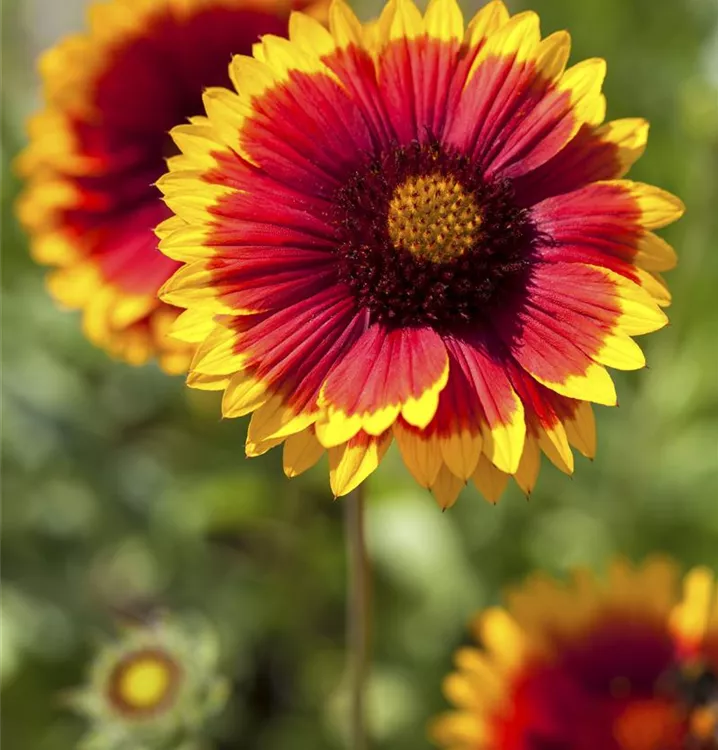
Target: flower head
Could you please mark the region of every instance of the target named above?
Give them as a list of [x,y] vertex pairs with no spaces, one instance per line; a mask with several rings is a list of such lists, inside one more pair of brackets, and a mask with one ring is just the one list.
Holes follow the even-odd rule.
[[685,577],[683,598],[678,592],[675,565],[655,558],[637,569],[623,562],[614,563],[604,584],[579,571],[567,585],[537,575],[509,596],[507,609],[491,608],[474,619],[473,633],[481,648],[465,647],[456,652],[457,671],[445,679],[444,692],[458,710],[439,718],[432,727],[432,735],[440,745],[457,750],[714,750],[718,747],[718,590],[709,571],[697,568]]
[[455,0],[432,0],[423,17],[410,0],[391,0],[377,22],[363,27],[342,0],[333,2],[328,30],[301,13],[291,17],[288,40],[267,34],[249,56],[236,56],[229,69],[236,92],[214,87],[203,96],[207,116],[172,131],[181,152],[159,184],[175,216],[161,226],[161,251],[183,265],[163,288],[163,300],[187,310],[175,324],[176,335],[199,345],[187,380],[193,387],[224,390],[223,414],[230,417],[252,413],[246,451],[255,456],[284,441],[285,472],[291,476],[308,468],[328,449],[332,489],[337,496],[347,493],[373,472],[394,437],[411,472],[447,508],[469,478],[494,502],[511,474],[527,493],[535,483],[542,451],[563,471],[573,471],[572,446],[590,456],[596,447],[590,402],[613,405],[617,397],[606,366],[635,370],[645,359],[632,337],[663,327],[668,294],[656,272],[674,265],[674,251],[652,231],[681,215],[681,201],[656,188],[621,179],[646,146],[647,124],[638,119],[604,122],[603,60],[588,60],[566,70],[570,39],[564,31],[540,39],[538,16],[528,11],[511,18],[499,0],[484,7],[466,27]]
[[198,739],[206,733],[208,720],[221,710],[226,700],[228,684],[217,672],[218,646],[214,632],[204,623],[194,620],[164,620],[150,626],[136,627],[128,630],[120,642],[106,646],[99,654],[93,665],[90,682],[72,695],[72,704],[90,722],[90,730],[84,740],[83,748],[96,750],[194,750]]
[[226,67],[234,52],[248,52],[261,33],[285,33],[290,9],[289,0],[112,0],[91,5],[88,32],[66,38],[41,57],[40,70],[44,84],[45,109],[29,121],[30,144],[17,163],[20,172],[29,180],[19,204],[19,216],[30,233],[35,260],[58,268],[47,279],[52,296],[65,305],[83,310],[84,331],[91,340],[129,363],[140,364],[155,354],[167,372],[186,371],[191,350],[187,344],[168,338],[166,334],[179,310],[156,299],[159,288],[180,265],[158,252],[154,227],[170,214],[153,184],[166,168],[166,159],[176,151],[168,134],[169,128],[199,113],[204,87],[229,83]]

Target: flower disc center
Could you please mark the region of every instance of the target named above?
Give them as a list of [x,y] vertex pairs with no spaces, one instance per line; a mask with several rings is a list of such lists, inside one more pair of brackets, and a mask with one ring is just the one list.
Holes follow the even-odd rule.
[[404,249],[416,257],[436,263],[444,263],[465,254],[476,243],[481,219],[478,207],[473,197],[456,178],[438,173],[425,175],[411,176],[395,188],[388,210],[388,234],[395,248]]
[[148,650],[128,655],[116,666],[110,679],[111,691],[111,700],[116,707],[127,713],[145,714],[154,712],[167,703],[176,687],[178,675],[178,666],[167,654]]
[[362,165],[334,194],[332,219],[336,233],[339,277],[353,294],[359,307],[368,311],[373,319],[394,326],[429,325],[444,331],[489,319],[494,305],[506,303],[507,295],[520,294],[529,275],[538,241],[530,212],[514,202],[513,185],[507,180],[486,179],[476,164],[458,152],[443,148],[439,143],[412,143],[387,149]]

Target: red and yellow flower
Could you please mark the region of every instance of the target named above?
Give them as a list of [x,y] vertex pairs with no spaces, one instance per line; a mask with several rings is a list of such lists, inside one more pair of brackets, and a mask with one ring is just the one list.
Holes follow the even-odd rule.
[[457,670],[446,679],[443,691],[458,710],[437,719],[430,731],[437,743],[452,750],[692,750],[718,749],[718,591],[711,571],[697,567],[684,578],[682,599],[679,591],[676,567],[666,560],[653,559],[637,569],[623,562],[614,563],[604,584],[584,572],[577,572],[567,584],[537,575],[509,595],[507,609],[493,608],[481,613],[473,623],[473,635],[481,646],[460,648],[455,655]]
[[176,152],[167,131],[201,110],[201,94],[206,86],[228,84],[227,65],[233,53],[248,52],[261,33],[286,33],[290,0],[112,0],[90,6],[88,32],[68,37],[44,54],[40,62],[46,108],[29,121],[30,143],[17,164],[29,183],[19,205],[19,216],[31,235],[33,255],[38,262],[57,267],[47,281],[52,295],[67,307],[82,308],[85,333],[92,341],[130,363],[141,364],[155,354],[168,372],[186,371],[192,347],[166,336],[179,310],[156,299],[159,288],[180,265],[158,252],[153,228],[170,214],[153,184],[166,169],[165,158]]
[[231,418],[251,413],[246,452],[255,456],[283,442],[285,471],[291,477],[310,467],[327,448],[334,495],[349,493],[374,470],[394,438],[412,475],[447,508],[470,478],[494,502],[510,476],[528,493],[536,482],[541,452],[567,473],[573,470],[572,446],[590,457],[596,448],[591,403],[614,405],[617,397],[606,367],[630,370],[644,366],[644,356],[632,337],[662,328],[669,296],[658,273],[675,265],[674,250],[652,231],[680,217],[681,201],[662,190],[622,178],[645,148],[648,126],[642,119],[604,122],[603,60],[588,60],[566,69],[570,40],[564,31],[540,38],[538,17],[530,11],[510,17],[503,3],[493,0],[466,25],[455,0],[431,0],[423,17],[410,0],[391,0],[376,23],[362,25],[342,0],[334,0],[327,29],[304,14],[291,15],[288,40],[266,34],[250,56],[235,56],[229,70],[235,91],[213,87],[203,95],[207,116],[172,130],[180,152],[159,184],[175,216],[161,225],[161,251],[182,266],[162,289],[163,300],[186,310],[174,326],[175,335],[197,346],[188,381],[191,386],[224,391],[223,414]]

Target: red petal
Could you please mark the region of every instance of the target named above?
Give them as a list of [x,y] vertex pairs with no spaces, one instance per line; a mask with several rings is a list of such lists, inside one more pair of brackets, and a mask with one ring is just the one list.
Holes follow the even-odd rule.
[[378,80],[386,111],[399,142],[406,144],[416,140],[424,142],[434,139],[441,139],[446,121],[450,120],[457,98],[452,84],[456,76],[460,50],[458,42],[444,42],[426,37],[396,40],[382,50],[378,63]]
[[387,330],[382,324],[373,324],[329,376],[322,391],[321,402],[330,409],[324,433],[320,424],[318,430],[319,437],[325,444],[334,443],[335,439],[363,428],[372,434],[382,432],[394,422],[400,412],[411,423],[424,428],[435,414],[439,391],[444,387],[448,373],[448,359],[444,344],[440,336],[430,328],[418,328]]
[[211,285],[225,304],[238,310],[259,311],[279,310],[315,296],[325,289],[336,286],[336,270],[331,256],[324,252],[294,249],[253,248],[248,252],[238,252],[232,259],[214,258],[206,265],[212,273]]
[[446,136],[447,142],[473,157],[488,175],[500,172],[515,176],[538,166],[552,157],[564,146],[576,122],[570,108],[570,93],[558,92],[539,77],[532,63],[515,64],[513,58],[491,57],[481,62],[465,89]]
[[361,335],[365,327],[365,314],[356,311],[354,304],[341,287],[332,287],[277,312],[235,318],[230,325],[239,333],[234,351],[247,356],[246,369],[257,378],[268,382],[273,391],[283,393],[296,410],[313,407],[323,382],[336,362],[348,352]]
[[632,264],[641,238],[645,233],[639,223],[641,213],[635,199],[619,185],[612,183],[595,183],[570,193],[549,198],[534,206],[532,212],[541,233],[549,236],[552,241],[539,248],[538,253],[541,259],[601,265],[633,280],[639,280]]
[[602,139],[600,131],[589,125],[583,125],[574,138],[555,156],[535,169],[516,178],[513,183],[517,202],[521,205],[528,206],[533,205],[550,197],[571,192],[596,181],[614,178],[620,175],[622,165],[619,156],[619,150],[616,144]]

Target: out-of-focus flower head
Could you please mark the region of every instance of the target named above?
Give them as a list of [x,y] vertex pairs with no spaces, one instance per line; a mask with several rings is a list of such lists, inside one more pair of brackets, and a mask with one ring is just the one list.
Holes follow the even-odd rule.
[[89,728],[81,746],[83,750],[195,750],[208,733],[210,720],[224,707],[228,693],[228,681],[218,673],[219,650],[215,633],[204,621],[193,618],[168,618],[149,625],[135,626],[127,629],[120,640],[101,649],[93,663],[88,684],[70,694],[71,705],[88,720]]
[[638,568],[621,561],[614,563],[604,583],[596,580],[585,571],[578,571],[566,584],[538,574],[507,596],[507,608],[491,608],[479,614],[472,625],[477,645],[459,649],[455,656],[457,671],[445,679],[444,692],[457,709],[436,720],[430,732],[439,745],[454,750],[707,750],[718,749],[718,588],[711,572],[699,567],[685,576],[682,596],[675,564],[654,558]]
[[573,447],[590,457],[596,448],[591,403],[616,405],[616,391],[606,368],[641,369],[646,360],[632,337],[664,327],[669,295],[658,273],[675,265],[675,251],[653,232],[680,217],[681,201],[658,188],[622,179],[646,145],[648,124],[639,118],[605,122],[604,61],[592,58],[566,69],[571,39],[565,31],[541,39],[537,14],[528,11],[512,17],[499,0],[488,3],[466,24],[455,0],[431,0],[424,16],[410,0],[390,0],[376,23],[362,25],[344,2],[336,0],[329,11],[329,30],[300,12],[290,18],[289,40],[266,34],[250,56],[235,56],[229,70],[235,91],[212,87],[203,96],[207,115],[172,131],[181,153],[159,183],[174,216],[161,225],[161,251],[182,266],[163,287],[163,300],[186,310],[175,323],[175,335],[198,346],[187,381],[194,387],[224,391],[222,411],[228,418],[250,414],[247,455],[258,455],[283,442],[285,472],[292,477],[313,465],[327,449],[334,495],[349,493],[376,468],[394,438],[411,473],[447,508],[470,478],[494,502],[511,475],[527,494],[536,483],[542,452],[565,473],[574,471]]
[[[163,368],[172,373],[186,371],[191,347],[165,335],[179,310],[157,300],[158,289],[180,265],[158,252],[154,227],[170,214],[153,183],[166,170],[165,161],[176,151],[167,133],[171,127],[200,112],[202,91],[209,86],[228,84],[227,65],[233,53],[246,52],[263,33],[286,34],[291,0],[112,0],[92,3],[88,12],[88,31],[65,38],[40,58],[45,106],[29,123],[30,144],[18,160],[18,168],[29,183],[18,205],[20,219],[30,233],[33,256],[38,262],[56,267],[47,279],[51,294],[65,306],[83,309],[84,331],[91,341],[132,364],[140,364],[156,354]],[[312,9],[321,14],[321,4]]]

